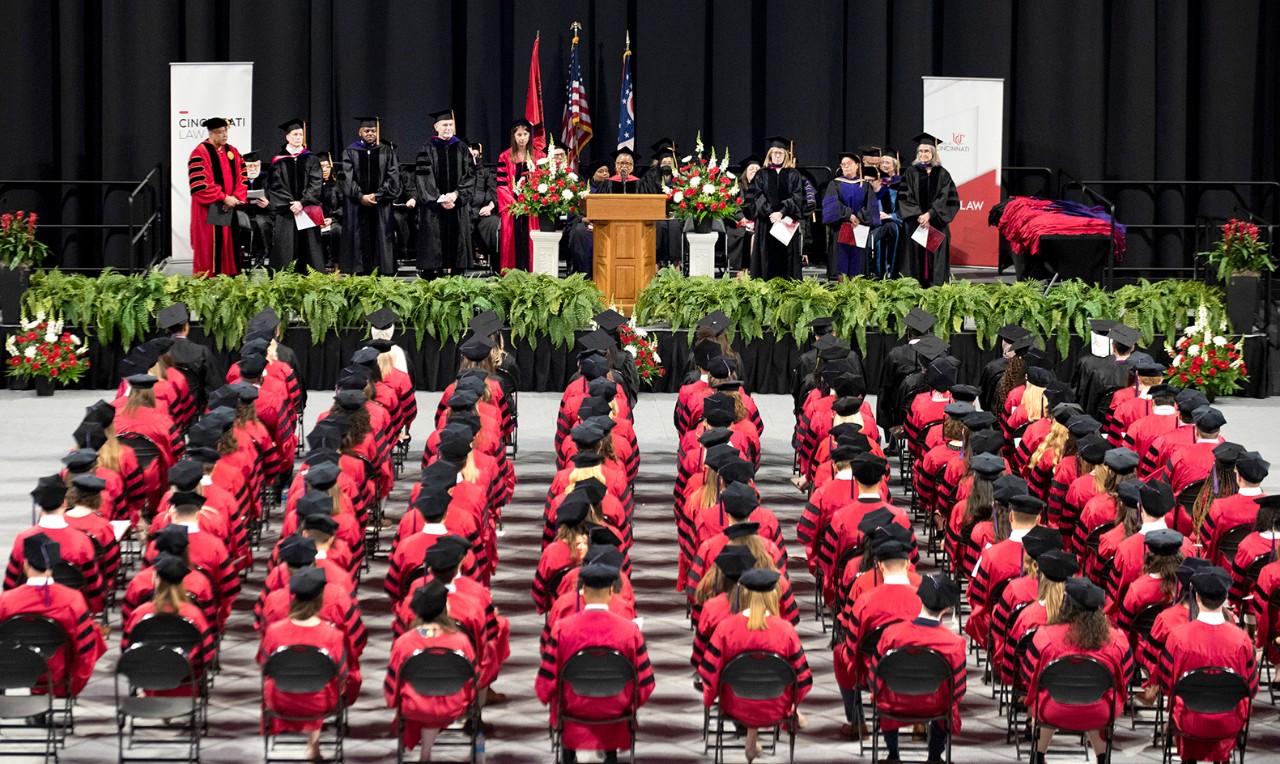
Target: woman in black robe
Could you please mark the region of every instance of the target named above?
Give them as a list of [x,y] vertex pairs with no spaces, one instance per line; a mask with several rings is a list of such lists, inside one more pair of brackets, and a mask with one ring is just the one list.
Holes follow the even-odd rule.
[[[267,195],[271,208],[275,212],[274,243],[270,253],[270,271],[278,271],[295,262],[299,272],[305,273],[308,268],[320,271],[325,267],[320,231],[323,218],[322,203],[323,176],[319,157],[307,149],[305,122],[298,117],[278,126],[285,134],[286,143],[280,152],[273,158],[267,184]],[[299,230],[294,217],[300,213],[309,214],[317,224],[304,230]]]
[[790,140],[779,135],[767,139],[766,163],[756,174],[752,182],[749,198],[755,229],[750,268],[751,276],[758,278],[800,278],[803,237],[798,229],[788,244],[784,244],[769,233],[774,224],[785,217],[799,223],[805,203],[805,190],[800,173],[796,169],[786,166],[790,157]]
[[[914,137],[918,145],[915,163],[904,173],[898,196],[899,211],[906,225],[906,257],[902,267],[903,275],[916,278],[923,286],[945,283],[950,278],[949,248],[950,237],[949,224],[960,210],[960,201],[955,183],[946,169],[941,166],[937,147],[938,139],[926,132]],[[909,239],[924,224],[943,234],[942,243],[930,254],[925,247]]]

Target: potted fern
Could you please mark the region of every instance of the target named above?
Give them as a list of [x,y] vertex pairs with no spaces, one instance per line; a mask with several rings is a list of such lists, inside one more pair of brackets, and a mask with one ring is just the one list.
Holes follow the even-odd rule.
[[1232,219],[1222,226],[1222,238],[1213,249],[1203,253],[1210,265],[1217,268],[1219,279],[1227,283],[1227,307],[1228,315],[1236,331],[1243,334],[1253,331],[1259,303],[1259,283],[1261,272],[1274,270],[1275,266],[1268,253],[1268,244],[1260,240],[1258,226],[1238,220]]

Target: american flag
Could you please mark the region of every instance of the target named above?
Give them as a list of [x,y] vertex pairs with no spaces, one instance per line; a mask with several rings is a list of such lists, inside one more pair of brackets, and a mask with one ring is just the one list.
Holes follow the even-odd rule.
[[572,42],[571,55],[562,124],[562,142],[571,163],[576,163],[581,151],[591,139],[593,132],[578,53],[579,38],[575,29],[580,25],[574,24],[575,32]]
[[630,61],[631,53],[629,48],[624,52],[621,96],[619,110],[619,120],[617,144],[617,148],[625,148],[635,150],[634,92],[632,83]]

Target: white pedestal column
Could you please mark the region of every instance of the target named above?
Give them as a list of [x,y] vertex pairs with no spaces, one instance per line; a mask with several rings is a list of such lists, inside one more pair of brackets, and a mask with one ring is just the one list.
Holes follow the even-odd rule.
[[561,240],[562,232],[558,231],[530,231],[532,246],[532,272],[544,274],[559,278],[559,244]]
[[685,234],[689,247],[689,276],[714,276],[715,267],[715,247],[718,237],[717,233],[697,233],[689,232]]

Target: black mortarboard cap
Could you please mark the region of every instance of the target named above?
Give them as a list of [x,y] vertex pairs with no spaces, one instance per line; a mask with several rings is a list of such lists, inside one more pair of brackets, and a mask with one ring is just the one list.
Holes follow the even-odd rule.
[[169,484],[179,491],[194,491],[201,481],[204,472],[202,464],[190,458],[184,458],[176,463],[168,471],[167,477]]
[[740,458],[734,458],[721,465],[717,471],[720,477],[727,485],[735,483],[747,483],[753,479],[755,471],[751,462]]
[[714,427],[706,430],[698,436],[697,440],[705,448],[709,448],[729,442],[732,435],[732,431],[724,427]]
[[434,621],[446,610],[448,602],[448,592],[446,586],[437,580],[432,579],[428,581],[415,591],[410,602],[410,608],[416,617],[424,623]]
[[1106,319],[1088,319],[1088,323],[1090,327],[1091,333],[1107,336],[1111,329],[1117,325],[1117,321]]
[[1060,531],[1041,525],[1037,525],[1026,532],[1022,539],[1023,548],[1026,554],[1033,559],[1037,559],[1046,552],[1052,550],[1061,550],[1063,546],[1063,538]]
[[965,384],[956,384],[949,389],[954,401],[968,403],[972,404],[977,400],[981,392],[978,387]]
[[581,468],[585,468],[597,466],[603,463],[603,457],[600,453],[592,451],[587,451],[574,454],[571,459],[575,467]]
[[591,505],[585,494],[580,494],[576,492],[570,492],[563,500],[556,511],[556,526],[576,526],[586,521]]
[[1136,329],[1123,324],[1117,324],[1108,331],[1108,338],[1118,344],[1131,347],[1136,344],[1140,337],[1140,332]]
[[1130,508],[1135,508],[1139,506],[1141,502],[1141,491],[1142,485],[1141,481],[1131,480],[1120,484],[1116,490],[1117,497],[1121,503]]
[[462,562],[470,548],[465,538],[454,534],[449,534],[438,538],[426,551],[424,555],[424,563],[429,568],[443,571],[454,568]]
[[988,481],[993,481],[1005,472],[1005,462],[1002,457],[992,454],[977,454],[970,459],[970,466],[976,476]]
[[296,511],[301,519],[311,515],[328,516],[332,514],[333,505],[331,496],[327,493],[317,490],[306,491],[303,496],[299,497],[296,504]]
[[1109,442],[1099,434],[1095,432],[1078,439],[1077,444],[1077,453],[1086,461],[1094,465],[1102,463],[1106,453],[1110,448]]
[[309,466],[304,478],[306,485],[318,491],[326,491],[336,483],[341,473],[339,466],[331,461]]
[[753,568],[742,573],[738,581],[740,586],[751,591],[762,592],[771,592],[777,587],[780,577],[778,572],[763,568]]
[[948,351],[948,344],[944,341],[934,335],[926,335],[916,342],[912,347],[917,355],[926,362],[931,362],[944,356]]
[[608,309],[594,316],[595,322],[599,328],[607,332],[612,332],[616,330],[627,323],[627,318],[613,309]]
[[281,544],[279,550],[279,557],[282,562],[295,569],[301,568],[313,564],[317,554],[317,548],[315,543],[312,539],[296,534],[285,539]]
[[766,149],[778,148],[782,148],[790,151],[792,146],[792,142],[790,138],[780,135],[766,137],[765,141]]
[[1069,578],[1065,584],[1065,596],[1079,609],[1085,611],[1097,611],[1105,604],[1105,592],[1086,578]]
[[467,389],[456,389],[450,396],[448,403],[448,408],[455,410],[464,409],[469,409],[475,406],[480,399],[480,397],[475,391]]
[[295,599],[303,601],[311,601],[322,595],[326,582],[324,571],[317,567],[304,567],[294,572],[290,578],[289,589]]
[[751,536],[758,535],[760,526],[758,522],[746,521],[748,522],[738,522],[731,525],[724,529],[725,536],[730,539],[737,539]]
[[869,486],[877,485],[884,479],[887,462],[882,458],[870,453],[864,453],[854,458],[851,462],[852,475],[858,483]]
[[1211,433],[1219,431],[1226,422],[1224,415],[1218,409],[1208,406],[1196,410],[1193,420],[1197,429],[1204,433]]
[[1098,433],[1102,424],[1092,417],[1086,414],[1080,414],[1071,417],[1067,422],[1066,426],[1070,434],[1079,439],[1091,434]]
[[55,564],[61,561],[60,550],[60,545],[41,531],[24,538],[22,547],[24,560],[37,571],[46,572],[50,571]]
[[604,589],[612,587],[618,580],[620,575],[619,568],[598,561],[582,566],[578,574],[578,580],[582,586],[594,589]]
[[908,329],[922,334],[929,331],[933,327],[936,322],[936,317],[929,313],[917,307],[913,307],[906,315],[904,321]]
[[242,376],[245,377],[255,378],[261,376],[265,369],[267,361],[264,355],[258,354],[251,354],[246,356],[242,356],[239,362],[239,368]]
[[1167,483],[1159,480],[1152,480],[1140,485],[1139,499],[1141,508],[1144,513],[1153,517],[1162,517],[1172,510],[1176,502],[1171,486]]
[[938,613],[958,606],[960,599],[960,588],[950,577],[942,574],[931,574],[923,577],[917,591],[919,597],[924,608],[932,613]]
[[157,378],[149,374],[135,374],[125,378],[131,388],[146,389],[150,389],[158,382]]
[[343,389],[338,391],[334,397],[334,402],[343,409],[350,411],[354,411],[363,408],[368,402],[368,398],[362,390]]
[[1162,377],[1166,371],[1166,367],[1162,364],[1147,360],[1144,360],[1140,362],[1131,364],[1131,368],[1135,374],[1145,377]]
[[226,118],[216,116],[204,120],[201,124],[206,129],[211,131],[220,128],[229,126],[230,122]]
[[1113,472],[1119,475],[1126,475],[1135,471],[1139,464],[1140,459],[1137,453],[1127,448],[1112,448],[1104,455],[1103,464]]
[[729,356],[720,355],[711,359],[706,369],[711,376],[720,379],[725,379],[737,372],[737,363],[735,359]]
[[622,156],[628,156],[638,163],[641,158],[641,154],[632,149],[625,147],[620,147],[611,153],[610,155],[615,161]]
[[993,413],[985,411],[977,411],[965,417],[963,421],[965,427],[974,433],[982,431],[988,431],[995,427],[998,421]]
[[160,328],[167,330],[177,328],[188,323],[190,319],[189,310],[185,303],[180,302],[168,306],[160,310],[157,314],[157,322]]
[[367,315],[366,319],[370,325],[376,329],[383,330],[390,328],[399,321],[399,316],[389,308],[383,307],[376,311]]
[[1212,452],[1217,462],[1228,465],[1234,465],[1245,449],[1242,445],[1231,442],[1223,442],[1213,448]]
[[496,346],[490,338],[486,335],[475,335],[460,347],[459,351],[463,357],[469,360],[478,362],[483,360],[489,356],[492,350]]
[[912,137],[912,141],[918,145],[923,144],[927,144],[936,148],[940,142],[940,139],[933,135],[927,132],[922,132]]
[[948,358],[937,358],[925,369],[925,381],[931,390],[942,392],[949,390],[956,382],[957,368]]
[[1209,566],[1195,572],[1190,579],[1190,585],[1199,596],[1206,599],[1215,600],[1225,599],[1231,587],[1231,575],[1224,569],[1217,566]]
[[63,503],[67,489],[63,478],[57,474],[39,478],[37,485],[30,493],[36,504],[46,511],[57,509]]
[[621,549],[623,542],[616,533],[607,526],[596,525],[590,529],[588,536],[589,545],[593,547],[611,547],[615,549]]
[[155,573],[160,579],[172,584],[182,583],[186,576],[190,573],[190,569],[179,557],[169,554],[159,554],[153,564]]
[[190,532],[186,525],[176,523],[172,523],[157,531],[153,536],[156,551],[180,556],[188,549],[190,542]]
[[486,310],[473,317],[469,323],[469,327],[475,335],[484,336],[488,336],[496,333],[501,330],[503,325],[502,320],[494,310]]
[[72,472],[83,472],[95,466],[97,461],[97,451],[92,448],[80,448],[65,455],[61,460],[64,465]]
[[1175,574],[1178,580],[1183,587],[1188,587],[1192,578],[1199,571],[1212,567],[1211,561],[1201,558],[1187,556],[1179,565]]
[[1192,412],[1199,408],[1208,406],[1208,400],[1202,391],[1189,388],[1184,388],[1175,395],[1175,404],[1180,411],[1188,412]]
[[975,408],[971,403],[961,402],[953,402],[947,404],[944,408],[944,412],[946,416],[957,419],[962,419],[976,412]]
[[759,505],[759,499],[755,489],[745,482],[736,482],[727,486],[720,494],[720,499],[726,512],[736,519],[741,520],[747,518]]
[[1032,366],[1027,369],[1026,379],[1028,384],[1043,388],[1047,388],[1050,383],[1054,380],[1054,375],[1049,370],[1039,366]]
[[456,115],[455,110],[451,107],[435,110],[429,114],[434,123],[445,120],[456,120]]
[[754,556],[748,548],[743,546],[725,546],[715,559],[715,563],[725,577],[731,580],[738,580],[743,573],[754,568],[756,563]]
[[1151,553],[1164,556],[1170,556],[1179,552],[1182,546],[1184,538],[1182,534],[1175,530],[1166,528],[1149,531],[1144,538],[1144,544]]
[[709,328],[717,335],[722,334],[732,323],[731,319],[721,310],[717,309],[700,319],[697,326],[700,328],[704,327]]
[[1051,550],[1043,553],[1035,558],[1041,574],[1048,580],[1061,583],[1066,581],[1079,572],[1079,565],[1074,555],[1058,550]]
[[331,516],[324,514],[309,514],[302,518],[301,527],[306,530],[313,531],[317,531],[331,536],[337,533],[339,526],[336,520]]
[[1025,478],[1009,473],[998,477],[993,483],[993,498],[998,502],[1007,506],[1013,497],[1029,493],[1029,488]]
[[376,365],[380,352],[374,347],[364,346],[357,349],[351,356],[350,363],[354,365],[369,367]]
[[585,350],[599,352],[604,352],[613,347],[616,347],[617,343],[615,339],[605,331],[601,329],[597,329],[582,336],[578,341]]
[[831,330],[835,320],[833,316],[823,316],[812,319],[807,325],[808,327],[814,330],[814,334],[820,336],[827,336]]
[[1270,465],[1257,451],[1247,451],[1239,455],[1236,462],[1236,469],[1242,479],[1250,483],[1259,484],[1268,476]]
[[277,126],[279,130],[287,134],[288,133],[298,129],[305,129],[306,121],[300,117],[293,117],[282,123]]
[[895,517],[892,511],[884,507],[880,507],[865,514],[857,526],[857,530],[865,536],[870,536],[875,533],[880,528],[886,527],[895,523]]
[[1022,515],[1038,516],[1046,509],[1046,503],[1042,500],[1035,496],[1030,494],[1024,494],[1011,497],[1008,503],[1009,510]]
[[578,481],[574,484],[573,493],[581,493],[585,495],[588,501],[592,504],[597,504],[604,500],[607,493],[607,486],[597,478],[593,477],[589,477]]

